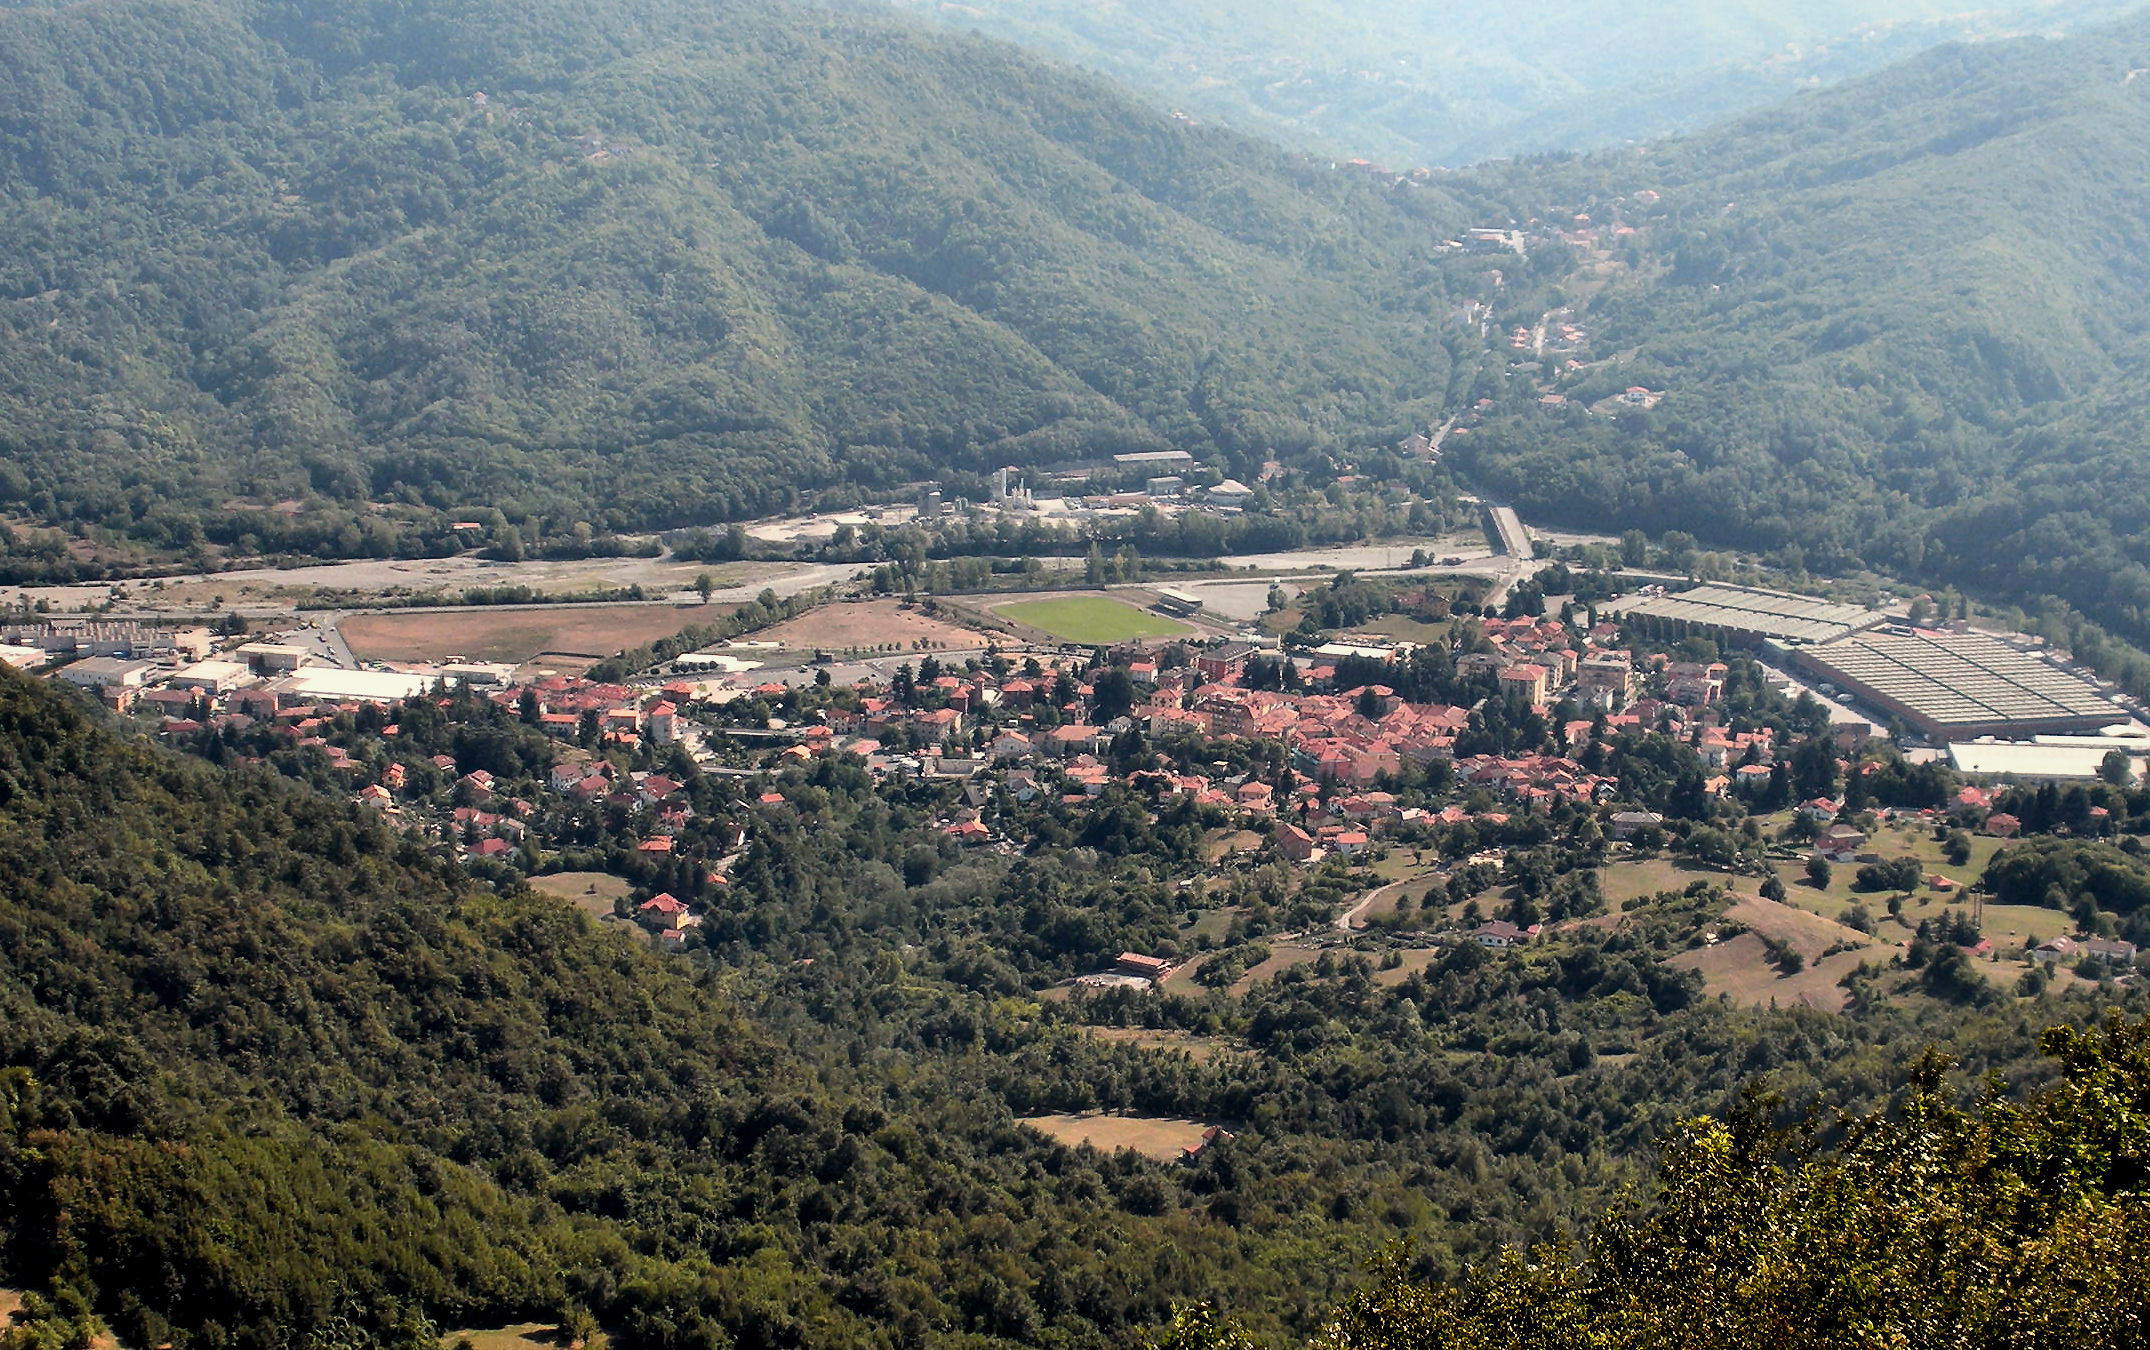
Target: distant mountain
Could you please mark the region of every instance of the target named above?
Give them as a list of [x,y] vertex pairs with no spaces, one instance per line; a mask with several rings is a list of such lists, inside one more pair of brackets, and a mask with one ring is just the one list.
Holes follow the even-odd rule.
[[[444,0],[327,6],[288,0],[115,0],[0,11],[0,510],[22,521],[74,524],[163,545],[347,552],[410,546],[405,517],[487,505],[636,530],[782,509],[807,490],[1176,446],[1231,467],[1409,422],[1413,402],[1441,395],[1448,354],[1426,327],[1443,294],[1424,257],[1464,217],[1437,191],[1396,192],[1221,131],[1176,123],[1095,81],[882,12],[680,0]],[[282,501],[353,509],[268,511]]]
[[[1663,198],[1650,208],[1627,202],[1644,227],[1630,267],[1589,305],[1595,349],[1623,358],[1558,378],[1572,406],[1548,409],[1517,389],[1515,416],[1491,422],[1461,453],[1469,469],[1531,510],[1704,534],[1833,570],[1866,561],[1910,577],[1961,584],[2029,603],[2056,594],[2139,639],[2150,638],[2150,484],[2139,456],[2150,349],[2150,17],[2075,38],[1945,47],[1878,76],[1801,98],[1693,139],[1557,165],[1513,166],[1508,182],[1579,209],[1648,187]],[[1590,418],[1573,406],[1636,383],[1672,391],[1656,412]]]
[[1947,0],[1838,0],[1790,7],[1743,0],[1658,0],[1618,5],[1504,6],[1421,0],[1173,0],[1147,6],[1098,0],[890,0],[895,6],[1009,39],[1124,81],[1190,113],[1259,133],[1405,168],[1653,139],[1771,103],[1804,88],[1874,70],[1945,41],[2029,32],[2062,32],[2133,8],[2122,0],[2056,0],[1978,10]]

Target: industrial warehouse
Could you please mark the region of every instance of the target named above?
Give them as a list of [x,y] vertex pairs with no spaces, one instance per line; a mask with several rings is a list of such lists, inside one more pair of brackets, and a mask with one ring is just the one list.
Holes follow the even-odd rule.
[[1830,642],[1877,625],[1887,617],[1882,611],[1812,597],[1738,586],[1707,584],[1680,593],[1653,596],[1624,608],[1623,618],[1649,635],[1670,639],[1701,637],[1722,643],[1753,646],[1769,642],[1789,646]]
[[2123,711],[2089,682],[1989,635],[1891,627],[1796,651],[1794,661],[1801,668],[1899,720],[1931,741],[1968,741],[1983,737],[2021,740],[2039,734],[2092,732],[2127,718]]

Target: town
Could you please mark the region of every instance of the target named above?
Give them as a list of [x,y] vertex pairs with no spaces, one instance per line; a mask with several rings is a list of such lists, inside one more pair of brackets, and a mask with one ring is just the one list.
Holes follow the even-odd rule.
[[[1500,617],[1408,577],[1367,581],[1345,573],[1304,589],[1298,626],[1283,636],[1235,621],[1092,645],[962,627],[960,612],[933,604],[946,649],[843,660],[819,650],[786,661],[749,633],[612,678],[471,661],[332,667],[304,639],[93,620],[18,622],[0,655],[82,689],[176,744],[233,767],[266,764],[339,792],[380,821],[455,854],[475,874],[557,888],[602,922],[634,926],[668,949],[700,946],[768,819],[799,814],[827,775],[849,773],[917,808],[938,852],[1010,859],[1067,842],[1184,824],[1203,839],[1190,891],[1237,895],[1263,869],[1287,868],[1284,901],[1231,935],[1304,957],[1379,941],[1427,959],[1447,943],[1503,948],[1547,939],[1653,879],[1676,889],[1708,877],[1712,892],[1781,921],[1761,949],[1792,998],[1837,1007],[1850,974],[1946,927],[1972,958],[2015,963],[2031,979],[2060,959],[2089,979],[2128,975],[2137,954],[2108,915],[2006,916],[1980,929],[1963,907],[1987,890],[1960,839],[1975,836],[1980,866],[2034,814],[2040,831],[2119,838],[2150,747],[2118,706],[2060,668],[1958,623],[1915,629],[1877,611],[1719,585]],[[1198,976],[1225,936],[1203,920],[1155,950],[1097,950],[1075,988],[1164,987]],[[1450,612],[1419,641],[1313,620],[1353,606]],[[915,605],[863,592],[806,609],[790,622],[837,633],[850,614],[907,618]],[[1601,870],[1555,902],[1529,873],[1550,845]],[[1041,604],[1136,611],[1125,589],[1089,600],[1019,602],[998,612],[1052,624]],[[1926,671],[1867,676],[1858,715],[1800,684],[1843,699],[1880,650]],[[1144,591],[1156,614],[1191,619],[1203,602],[1184,588]],[[1829,918],[1807,972],[1787,953],[1803,922]],[[1862,900],[1885,889],[1901,932],[1888,941]],[[1703,918],[1693,937],[1706,951],[1743,927]],[[1967,654],[1981,662],[1949,692],[1927,688]],[[1908,861],[1947,840],[1956,865]]]

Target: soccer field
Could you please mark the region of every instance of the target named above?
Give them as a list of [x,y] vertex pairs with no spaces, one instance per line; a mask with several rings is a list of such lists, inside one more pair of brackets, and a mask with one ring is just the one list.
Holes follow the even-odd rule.
[[1000,607],[997,612],[1007,618],[1068,642],[1105,643],[1148,637],[1168,636],[1191,631],[1187,626],[1113,599],[1089,596],[1019,602]]

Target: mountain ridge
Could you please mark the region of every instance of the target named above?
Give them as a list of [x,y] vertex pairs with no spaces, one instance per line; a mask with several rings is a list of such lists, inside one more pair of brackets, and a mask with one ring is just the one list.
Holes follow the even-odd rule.
[[[451,501],[570,512],[611,530],[660,528],[777,511],[811,487],[889,482],[1172,445],[1244,469],[1263,455],[1397,422],[1442,385],[1446,349],[1427,337],[1439,278],[1412,266],[1460,216],[1434,192],[1400,198],[1283,152],[1151,114],[1089,80],[1036,65],[1007,48],[872,14],[793,7],[614,5],[579,22],[569,6],[418,6],[325,16],[300,6],[113,1],[86,11],[0,11],[0,62],[47,75],[16,87],[5,111],[19,131],[0,152],[27,171],[0,205],[0,237],[20,245],[1,276],[0,385],[16,473],[0,480],[0,500],[43,520],[98,520],[153,538],[141,517],[163,509],[180,541],[270,547],[276,523],[217,512],[209,490],[263,504],[294,495],[444,508]],[[175,48],[149,82],[108,68],[117,53],[145,56]],[[386,530],[391,518],[345,515],[315,536]],[[143,478],[132,501],[100,477]]]

